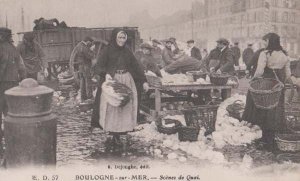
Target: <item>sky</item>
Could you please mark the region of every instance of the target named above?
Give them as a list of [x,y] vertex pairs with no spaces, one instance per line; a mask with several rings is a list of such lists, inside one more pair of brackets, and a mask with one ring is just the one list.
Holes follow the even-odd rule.
[[65,21],[70,26],[90,27],[113,26],[125,26],[130,16],[131,15],[144,10],[148,10],[149,14],[154,18],[164,15],[169,15],[177,11],[191,9],[191,3],[196,0],[0,0],[0,25],[5,25],[5,14],[7,14],[8,18],[9,27],[16,29],[21,29],[21,7],[23,7],[25,16],[25,29],[32,29],[33,23],[32,25],[33,20],[40,17],[49,18],[58,18],[59,21]]

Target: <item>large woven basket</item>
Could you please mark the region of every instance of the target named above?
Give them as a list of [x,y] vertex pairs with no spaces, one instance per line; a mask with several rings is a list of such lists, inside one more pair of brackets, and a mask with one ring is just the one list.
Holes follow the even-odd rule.
[[300,135],[298,134],[277,134],[275,138],[276,142],[278,147],[281,151],[294,152],[300,151]]
[[226,85],[229,78],[230,77],[232,76],[230,75],[225,73],[223,74],[219,74],[214,73],[210,74],[210,82],[213,84],[223,86],[221,85]]
[[266,109],[272,109],[276,107],[277,106],[282,92],[281,92],[284,86],[284,84],[275,79],[263,78],[259,78],[255,80],[250,82],[250,85],[249,90],[252,97],[255,105],[257,108]]
[[205,135],[208,135],[215,131],[215,127],[217,112],[219,105],[207,105],[203,106],[200,106],[194,107],[189,110],[185,110],[183,111],[185,118],[186,122],[189,123],[197,124],[197,127],[206,129]]
[[203,71],[190,71],[186,72],[186,74],[189,79],[189,81],[193,82],[197,81],[197,79],[201,78],[206,79],[207,72]]
[[151,87],[161,88],[162,87],[162,83],[161,78],[155,76],[147,75],[146,76],[147,81]]

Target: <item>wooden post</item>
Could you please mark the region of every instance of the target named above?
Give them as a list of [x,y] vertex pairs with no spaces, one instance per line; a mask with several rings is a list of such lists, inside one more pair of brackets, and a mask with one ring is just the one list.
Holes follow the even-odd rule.
[[155,110],[157,115],[159,115],[159,114],[161,110],[161,93],[159,89],[155,89]]

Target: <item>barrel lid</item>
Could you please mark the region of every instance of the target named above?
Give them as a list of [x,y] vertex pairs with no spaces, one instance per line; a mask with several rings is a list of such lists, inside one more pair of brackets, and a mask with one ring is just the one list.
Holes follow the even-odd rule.
[[14,87],[6,91],[5,92],[6,95],[21,96],[30,96],[48,94],[54,92],[54,90],[45,86],[39,85],[37,81],[31,78],[27,78],[20,82],[19,86]]

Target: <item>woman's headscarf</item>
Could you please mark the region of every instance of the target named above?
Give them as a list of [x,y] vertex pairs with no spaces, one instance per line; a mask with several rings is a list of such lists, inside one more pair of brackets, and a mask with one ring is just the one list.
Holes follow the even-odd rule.
[[280,36],[278,34],[274,33],[270,33],[266,34],[263,38],[263,40],[268,40],[268,44],[266,48],[267,52],[271,55],[273,51],[281,51],[285,54],[287,54],[287,53],[282,47],[280,43]]
[[[116,48],[124,48],[126,44],[128,39],[128,35],[126,31],[122,29],[118,28],[115,28],[112,32],[112,33],[110,41],[110,45],[114,46]],[[122,47],[120,47],[117,43],[117,36],[120,34],[123,33],[125,34],[127,39],[124,46]]]

